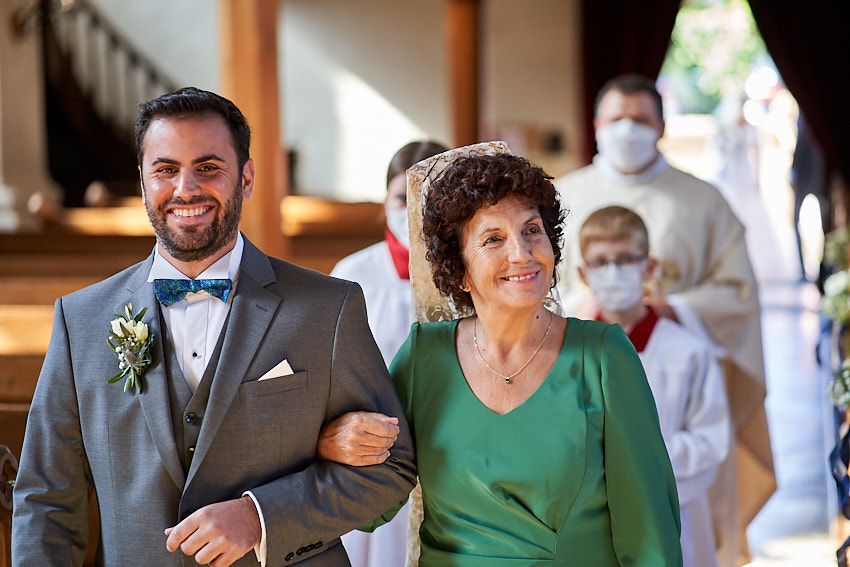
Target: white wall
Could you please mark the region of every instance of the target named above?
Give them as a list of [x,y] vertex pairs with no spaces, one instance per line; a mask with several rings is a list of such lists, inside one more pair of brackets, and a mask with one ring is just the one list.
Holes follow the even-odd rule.
[[[421,0],[403,3],[392,0],[281,0],[278,41],[283,145],[296,151],[295,178],[298,193],[328,196],[346,200],[383,200],[386,168],[395,150],[415,138],[430,137],[448,143],[447,97],[443,67],[443,0]],[[180,84],[189,84],[216,91],[220,86],[217,3],[212,0],[196,0],[129,2],[125,0],[94,0],[102,12],[136,46]]]
[[[284,0],[281,17],[282,129],[285,139],[297,155],[295,169],[297,191],[349,200],[382,200],[385,192],[385,171],[390,158],[400,146],[416,138],[429,137],[451,145],[444,29],[444,0],[401,2],[393,0]],[[580,37],[577,29],[579,0],[483,0],[482,136],[487,139],[507,138],[514,150],[528,155],[553,174],[560,175],[576,167],[573,142],[581,139],[579,88],[580,84]],[[535,145],[546,130],[560,132],[567,148],[559,154],[544,153]]]
[[302,193],[332,196],[345,200],[383,200],[386,190],[386,167],[396,150],[411,140],[427,137],[449,144],[449,132],[446,79],[444,71],[443,0],[421,0],[414,2],[400,2],[393,0],[285,0],[281,14],[280,52],[283,132],[287,143],[297,154],[295,170],[296,190]]
[[152,0],[138,1],[116,0],[90,0],[110,23],[121,32],[128,41],[146,57],[156,64],[167,77],[177,82],[179,86],[195,86],[202,89],[215,91],[220,88],[220,70],[218,4],[215,0]]
[[[483,125],[485,137],[505,139],[513,152],[524,154],[555,176],[560,175],[576,167],[576,144],[583,134],[580,117],[581,45],[579,10],[579,0],[485,0],[483,55],[484,80]],[[538,145],[546,131],[560,132],[566,148],[563,152],[556,154],[544,152]]]

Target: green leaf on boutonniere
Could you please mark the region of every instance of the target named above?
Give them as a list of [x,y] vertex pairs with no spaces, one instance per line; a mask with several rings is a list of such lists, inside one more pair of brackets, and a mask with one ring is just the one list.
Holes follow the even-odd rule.
[[124,315],[115,314],[116,319],[110,322],[111,328],[107,340],[107,344],[119,361],[119,372],[106,381],[112,383],[118,382],[121,378],[125,378],[124,391],[128,391],[135,388],[137,392],[141,392],[142,386],[141,377],[147,367],[151,363],[150,352],[153,336],[149,329],[148,325],[140,320],[148,308],[144,308],[138,313],[133,315],[132,304],[128,303],[124,310]]

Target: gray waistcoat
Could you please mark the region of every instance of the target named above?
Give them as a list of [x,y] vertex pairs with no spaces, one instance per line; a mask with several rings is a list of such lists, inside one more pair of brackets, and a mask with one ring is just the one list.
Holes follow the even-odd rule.
[[167,333],[163,342],[165,356],[167,361],[166,368],[168,379],[169,396],[172,425],[184,472],[188,473],[199,436],[209,397],[212,381],[216,370],[230,316],[226,320],[208,364],[194,394],[191,391],[179,365],[178,359]]

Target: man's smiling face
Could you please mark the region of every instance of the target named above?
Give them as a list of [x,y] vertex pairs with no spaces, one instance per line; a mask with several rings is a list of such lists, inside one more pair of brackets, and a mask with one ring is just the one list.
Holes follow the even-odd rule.
[[144,136],[144,150],[140,174],[144,201],[159,244],[173,258],[182,262],[197,262],[218,257],[231,248],[236,238],[242,202],[249,200],[253,186],[253,164],[250,160],[239,170],[231,134],[224,120],[216,115],[161,118],[152,121]]

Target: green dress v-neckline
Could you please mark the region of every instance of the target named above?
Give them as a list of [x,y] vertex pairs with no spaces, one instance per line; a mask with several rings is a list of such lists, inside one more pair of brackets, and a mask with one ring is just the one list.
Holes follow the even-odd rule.
[[476,397],[463,376],[455,346],[456,320],[413,325],[390,370],[414,438],[423,497],[424,520],[420,528],[420,567],[549,567],[556,566],[680,565],[678,510],[675,483],[655,416],[654,403],[638,358],[621,328],[600,323],[569,319],[560,353],[544,381],[523,403],[504,415],[493,412]]
[[529,403],[538,394],[550,377],[558,365],[564,355],[564,344],[566,344],[568,335],[570,331],[570,326],[568,322],[558,355],[554,363],[543,380],[527,398],[509,411],[501,414],[488,407],[474,392],[472,388],[469,384],[463,371],[459,356],[457,352],[457,335],[460,320],[454,320],[452,332],[454,338],[455,350],[455,360],[457,373],[462,378],[466,391],[483,410],[492,414],[497,417],[505,417],[510,415]]

